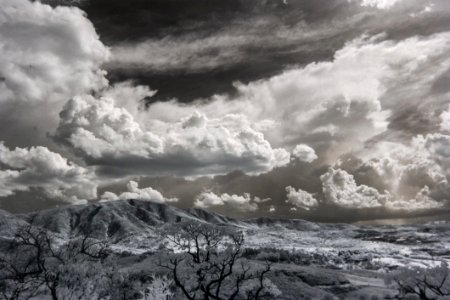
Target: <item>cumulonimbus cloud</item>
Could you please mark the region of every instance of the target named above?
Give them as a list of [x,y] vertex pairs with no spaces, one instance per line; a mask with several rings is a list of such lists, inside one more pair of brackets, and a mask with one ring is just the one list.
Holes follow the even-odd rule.
[[10,145],[30,145],[26,143],[49,145],[45,133],[53,131],[58,122],[58,112],[66,101],[73,96],[100,89],[108,84],[101,66],[109,57],[109,51],[99,39],[92,24],[80,9],[72,7],[59,7],[53,8],[38,1],[18,0],[3,0],[0,9],[0,126],[11,128],[0,132],[0,140],[4,140]]
[[3,0],[0,15],[0,90],[1,94],[0,101],[48,101],[62,96],[63,101],[67,100],[67,96],[76,95],[83,91],[93,90],[103,86],[107,83],[104,77],[105,73],[100,68],[101,64],[106,61],[109,55],[107,48],[101,43],[92,24],[81,10],[71,7],[57,7],[53,9],[39,2],[32,2],[25,0]]
[[204,114],[196,112],[174,123],[168,123],[160,122],[158,126],[148,128],[143,124],[139,124],[129,112],[123,108],[116,107],[113,99],[104,97],[99,99],[89,96],[82,97],[78,96],[68,102],[61,113],[61,120],[57,132],[56,137],[78,150],[94,163],[110,165],[123,165],[130,164],[133,172],[139,172],[139,168],[133,161],[137,162],[146,174],[170,174],[191,176],[220,174],[239,169],[246,172],[257,173],[268,171],[275,167],[285,165],[289,162],[290,156],[288,152],[283,149],[273,149],[262,133],[253,128],[245,116],[228,114],[216,119],[210,119]]

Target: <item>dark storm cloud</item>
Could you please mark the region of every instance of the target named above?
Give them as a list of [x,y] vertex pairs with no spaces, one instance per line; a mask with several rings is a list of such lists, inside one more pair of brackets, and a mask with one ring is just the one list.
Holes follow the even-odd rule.
[[276,0],[199,0],[195,1],[175,0],[138,0],[122,1],[118,0],[68,1],[49,0],[43,2],[54,3],[64,3],[70,5],[77,5],[85,11],[93,22],[106,44],[110,45],[120,41],[141,41],[151,37],[163,38],[168,35],[177,36],[194,33],[199,35],[217,31],[230,24],[239,24],[251,18],[253,19],[270,17],[277,18],[286,25],[293,25],[302,20],[309,22],[318,22],[334,18],[337,11],[341,11],[348,6],[347,0],[319,0],[313,1],[303,0],[287,2]]
[[[205,1],[156,0],[108,1],[72,1],[85,10],[105,43],[111,46],[116,57],[107,67],[110,79],[114,82],[131,78],[142,84],[146,84],[159,91],[151,101],[165,100],[173,98],[186,102],[220,93],[233,93],[233,81],[247,82],[272,76],[293,65],[303,65],[311,62],[331,59],[334,52],[342,47],[347,41],[365,33],[372,35],[385,32],[388,39],[402,39],[415,35],[426,35],[450,28],[448,10],[443,9],[444,1],[434,1],[434,12],[426,14],[420,12],[426,7],[422,1],[412,1],[381,11],[375,8],[361,6],[361,2],[344,0],[320,1],[299,0],[295,1],[265,1],[221,0]],[[418,14],[413,19],[410,14]]]
[[[330,58],[334,50],[342,45],[343,40],[324,43],[325,36],[318,41],[316,36],[304,47],[290,41],[291,37],[276,38],[285,31],[311,20],[328,17],[336,7],[344,5],[342,0],[339,5],[326,4],[327,9],[319,11],[320,3],[308,1],[299,9],[300,3],[295,3],[294,7],[285,5],[282,1],[213,1],[206,4],[202,1],[191,3],[183,1],[147,1],[148,10],[152,12],[146,20],[171,18],[172,22],[163,22],[146,26],[141,24],[130,29],[131,34],[142,33],[139,37],[132,40],[127,37],[117,39],[111,42],[111,46],[116,50],[117,59],[107,66],[112,80],[132,77],[142,84],[148,84],[159,91],[152,101],[176,98],[183,102],[220,93],[228,93],[233,91],[232,83],[237,80],[246,82],[274,75],[292,63],[301,64]],[[127,59],[120,53],[120,49],[134,59],[134,63],[127,63]],[[137,48],[143,48],[139,53],[135,53]],[[145,14],[145,8],[138,13]],[[141,32],[140,26],[146,27]]]
[[[358,1],[350,3],[346,0],[320,1],[216,1],[211,3],[183,1],[137,1],[125,6],[121,0],[105,5],[89,0],[83,6],[101,34],[117,56],[108,67],[111,80],[133,78],[142,84],[147,84],[160,91],[152,101],[176,98],[183,102],[220,93],[233,93],[233,81],[247,82],[271,76],[293,65],[303,65],[311,62],[331,59],[334,52],[342,47],[347,41],[365,33],[372,35],[384,32],[389,39],[403,39],[415,35],[424,35],[450,29],[448,10],[440,10],[444,3],[436,1],[432,15],[420,14],[424,7],[423,2],[413,1],[409,4],[381,12],[370,8],[361,7]],[[131,62],[120,53],[119,48],[131,58]],[[102,7],[110,7],[115,13],[110,13]],[[121,24],[120,29],[114,30],[116,24]],[[409,16],[414,13],[418,14],[414,19]],[[102,29],[103,21],[109,25]],[[113,37],[109,44],[109,34]],[[142,50],[136,54],[136,49]],[[117,10],[112,9],[117,5]]]

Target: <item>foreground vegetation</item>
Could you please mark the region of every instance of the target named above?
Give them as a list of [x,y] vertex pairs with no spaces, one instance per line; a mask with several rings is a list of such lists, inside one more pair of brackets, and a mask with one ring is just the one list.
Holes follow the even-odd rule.
[[[433,268],[397,268],[380,272],[380,266],[367,259],[354,260],[356,256],[345,252],[339,253],[339,259],[331,259],[317,253],[306,253],[301,251],[272,248],[246,248],[244,234],[234,227],[215,225],[194,221],[181,221],[160,226],[159,233],[165,238],[156,251],[145,251],[138,254],[119,250],[104,240],[92,237],[89,232],[81,230],[70,239],[64,239],[41,227],[29,225],[20,226],[12,238],[1,241],[0,272],[0,299],[118,299],[303,299],[400,299],[448,299],[450,295],[450,274],[448,265],[444,262],[437,262]],[[378,290],[365,289],[360,293],[353,292],[354,287],[342,274],[342,265],[350,265],[360,270],[373,271],[382,283]],[[308,290],[312,286],[321,288]]]

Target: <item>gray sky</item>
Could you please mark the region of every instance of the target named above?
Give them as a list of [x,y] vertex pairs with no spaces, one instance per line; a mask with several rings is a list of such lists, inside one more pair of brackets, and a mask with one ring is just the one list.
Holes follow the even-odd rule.
[[132,198],[164,202],[183,207],[201,207],[239,218],[263,216],[298,218],[323,221],[349,221],[441,213],[449,207],[450,147],[450,3],[445,0],[301,0],[294,1],[226,0],[116,0],[48,1],[6,0],[0,12],[0,208],[20,212],[61,205]]

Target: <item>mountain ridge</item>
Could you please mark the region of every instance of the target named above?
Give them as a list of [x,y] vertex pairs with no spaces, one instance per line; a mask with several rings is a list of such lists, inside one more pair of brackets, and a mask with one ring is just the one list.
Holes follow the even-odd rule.
[[199,222],[204,222],[217,225],[224,225],[238,227],[262,227],[267,226],[274,227],[278,226],[298,230],[310,230],[315,231],[321,229],[323,225],[299,219],[279,219],[263,217],[245,220],[239,220],[206,210],[198,208],[181,209],[167,204],[133,199],[92,203],[85,205],[71,205],[28,213],[14,214],[0,209],[0,234],[11,233],[19,226],[27,223],[44,228],[65,237],[70,237],[82,233],[87,233],[99,238],[118,240],[133,233],[146,231],[151,232],[156,228],[168,223],[175,223],[188,220]]

